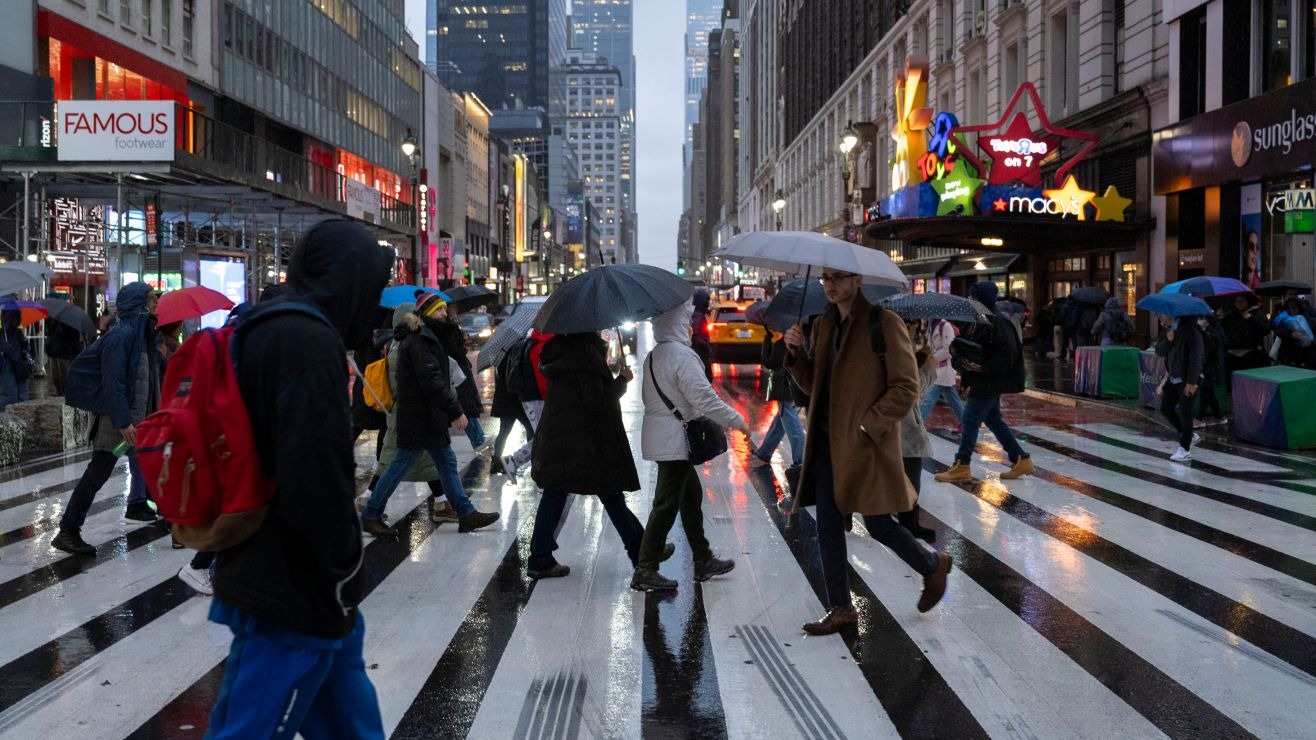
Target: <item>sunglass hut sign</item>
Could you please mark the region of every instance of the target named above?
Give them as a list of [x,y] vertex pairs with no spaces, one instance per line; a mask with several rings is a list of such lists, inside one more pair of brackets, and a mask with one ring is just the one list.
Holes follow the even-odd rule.
[[175,126],[174,105],[173,101],[59,101],[58,106],[58,158],[62,161],[172,161],[174,157]]

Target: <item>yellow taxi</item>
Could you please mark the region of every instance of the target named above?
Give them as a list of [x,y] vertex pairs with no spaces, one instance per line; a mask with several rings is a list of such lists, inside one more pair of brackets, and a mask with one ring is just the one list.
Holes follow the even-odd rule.
[[719,363],[758,364],[761,358],[761,347],[767,330],[761,325],[747,322],[743,304],[723,302],[711,305],[708,323],[712,362]]

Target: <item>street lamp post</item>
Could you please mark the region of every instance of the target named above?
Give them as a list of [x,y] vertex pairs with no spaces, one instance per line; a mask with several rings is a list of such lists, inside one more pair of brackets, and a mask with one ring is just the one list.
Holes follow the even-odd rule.
[[784,194],[779,188],[775,193],[771,206],[775,214],[776,231],[782,230],[782,215],[787,202]]
[[848,201],[849,194],[848,190],[852,165],[851,154],[858,143],[859,137],[852,123],[848,123],[846,128],[842,135],[839,148],[843,158],[842,174],[841,203],[842,220],[848,227],[850,220]]
[[402,151],[409,161],[411,169],[410,176],[411,193],[413,205],[412,244],[412,255],[411,276],[414,282],[419,272],[420,255],[419,222],[420,205],[417,172],[417,160],[419,149],[417,141],[412,130],[408,128],[401,144]]

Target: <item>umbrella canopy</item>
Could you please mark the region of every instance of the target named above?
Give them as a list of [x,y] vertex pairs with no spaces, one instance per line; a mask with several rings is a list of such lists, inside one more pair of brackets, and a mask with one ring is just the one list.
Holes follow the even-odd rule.
[[598,267],[570,279],[550,295],[536,319],[535,326],[541,331],[557,334],[592,332],[654,317],[683,303],[693,296],[694,286],[671,272],[657,267],[641,264],[617,264]]
[[950,321],[972,323],[987,315],[978,308],[983,306],[969,299],[947,294],[931,293],[917,294],[903,293],[882,299],[879,304],[891,310],[907,322],[926,319],[944,319]]
[[1087,286],[1076,289],[1070,293],[1069,299],[1074,301],[1098,305],[1103,305],[1111,297],[1110,293],[1103,289],[1095,286]]
[[1294,290],[1301,294],[1310,294],[1312,290],[1312,285],[1304,282],[1293,280],[1273,280],[1260,283],[1255,291],[1256,294],[1271,297],[1283,297],[1287,291]]
[[996,312],[1006,317],[1017,316],[1026,316],[1028,312],[1027,306],[1017,301],[1004,299],[996,301],[995,306]]
[[65,300],[48,298],[40,301],[41,305],[47,310],[49,318],[76,330],[81,334],[88,336],[94,336],[98,330],[95,323],[86,312],[79,307]]
[[1177,318],[1189,316],[1208,316],[1213,315],[1213,311],[1207,303],[1200,298],[1180,293],[1158,293],[1144,297],[1136,303],[1137,308]]
[[[828,301],[819,280],[799,278],[785,283],[762,311],[761,320],[756,322],[776,332],[783,332],[803,319],[821,314],[827,309]],[[897,287],[885,285],[862,285],[860,290],[870,303],[874,303],[897,292]],[[751,320],[747,312],[746,319]]]
[[20,326],[24,328],[48,317],[49,313],[41,303],[34,301],[6,299],[0,301],[0,312],[16,311],[20,313]]
[[416,300],[415,295],[417,291],[438,295],[448,302],[452,302],[447,293],[436,288],[411,285],[400,285],[387,288],[382,291],[379,305],[384,308],[395,308],[405,303],[412,303]]
[[53,270],[43,263],[18,261],[0,264],[0,294],[16,293],[39,286],[54,275]]
[[1233,278],[1213,276],[1201,276],[1168,284],[1161,289],[1160,293],[1181,293],[1187,295],[1199,297],[1236,295],[1241,294],[1248,294],[1252,292],[1246,285]]
[[201,286],[196,286],[171,291],[161,296],[156,311],[157,325],[164,326],[188,319],[200,317],[215,311],[227,311],[233,308],[234,304],[227,296],[215,290]]
[[830,269],[861,275],[865,283],[908,289],[908,280],[886,253],[814,232],[785,231],[781,232],[754,231],[741,234],[733,238],[721,249],[714,253],[714,257],[797,275],[815,273]]
[[533,327],[536,319],[545,302],[524,300],[517,304],[513,313],[497,326],[493,334],[481,348],[477,357],[477,370],[482,371],[499,363],[509,347],[527,336]]
[[759,300],[747,307],[744,312],[746,322],[762,325],[766,327],[763,318],[763,313],[771,301]]
[[455,305],[460,312],[468,312],[480,307],[490,305],[497,302],[499,298],[498,294],[479,285],[466,285],[452,288],[446,291],[448,297],[446,301],[451,305]]

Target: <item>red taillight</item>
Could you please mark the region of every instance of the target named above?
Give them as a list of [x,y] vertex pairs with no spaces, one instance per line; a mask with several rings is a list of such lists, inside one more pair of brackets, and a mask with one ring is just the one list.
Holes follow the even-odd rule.
[[727,324],[720,322],[712,322],[707,325],[710,333],[719,329],[725,326]]

